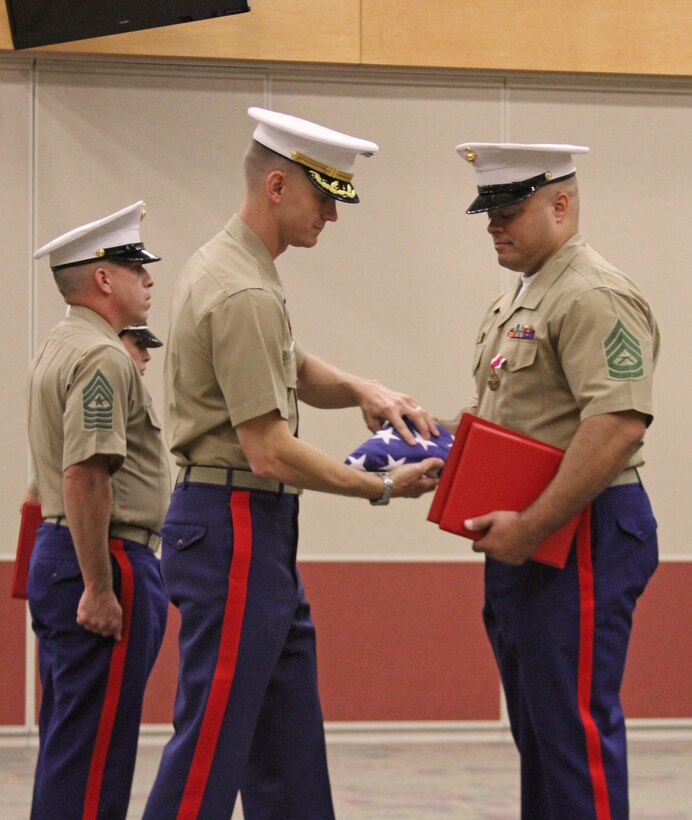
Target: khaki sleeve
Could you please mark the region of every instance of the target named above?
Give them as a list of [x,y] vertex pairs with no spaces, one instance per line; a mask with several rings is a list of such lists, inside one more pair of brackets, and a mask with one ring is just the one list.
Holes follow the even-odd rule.
[[86,460],[94,455],[105,455],[110,458],[112,473],[119,468],[127,454],[126,439],[130,380],[132,375],[132,365],[127,353],[107,344],[89,351],[77,363],[71,375],[63,420],[64,437],[63,456],[63,469]]
[[301,343],[296,342],[295,347],[296,371],[297,369],[298,374],[302,368],[305,361],[308,355],[307,351],[299,344]]
[[234,294],[215,307],[211,313],[212,331],[212,352],[216,377],[225,399],[233,427],[276,409],[283,418],[288,418],[288,387],[295,387],[295,376],[291,385],[290,372],[295,373],[295,349],[291,344],[290,333],[283,309],[274,295],[261,289],[249,289]]
[[576,301],[567,314],[560,334],[558,354],[571,390],[580,409],[581,420],[597,414],[634,410],[653,418],[652,384],[656,350],[658,346],[656,326],[647,307],[641,301],[630,295],[606,289],[594,289],[584,294]]

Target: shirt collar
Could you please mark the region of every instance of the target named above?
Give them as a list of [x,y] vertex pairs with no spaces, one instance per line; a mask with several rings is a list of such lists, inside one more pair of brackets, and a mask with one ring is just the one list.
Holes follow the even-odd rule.
[[257,235],[236,213],[230,220],[225,227],[226,232],[258,261],[261,265],[269,280],[281,287],[281,283],[276,266],[267,248]]
[[87,323],[114,340],[119,341],[118,334],[106,320],[102,316],[92,309],[85,306],[77,305],[70,305],[64,321],[83,321]]

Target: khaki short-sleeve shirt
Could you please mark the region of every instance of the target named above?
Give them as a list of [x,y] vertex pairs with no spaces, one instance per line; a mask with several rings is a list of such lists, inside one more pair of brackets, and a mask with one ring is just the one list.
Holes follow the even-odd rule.
[[[659,347],[659,332],[650,308],[637,286],[589,247],[577,233],[552,256],[519,299],[513,302],[517,288],[495,300],[484,317],[476,342],[474,373],[479,400],[478,411],[481,416],[566,450],[580,422],[593,415],[633,410],[653,419],[652,378]],[[630,467],[643,464],[641,447],[630,460]],[[489,389],[494,379],[498,389]]]
[[248,469],[249,465],[239,444],[235,428],[243,422],[275,410],[287,421],[291,434],[297,434],[297,375],[306,355],[294,340],[280,279],[268,250],[256,235],[238,216],[234,216],[225,228],[198,251],[187,263],[177,284],[171,311],[171,323],[164,370],[166,397],[166,427],[172,451],[179,465],[198,464]]
[[132,359],[115,332],[103,318],[88,308],[72,306],[67,317],[56,326],[38,351],[31,365],[28,383],[28,413],[29,439],[43,515],[49,517],[64,516],[63,472],[67,467],[84,461],[95,455],[107,456],[110,462],[113,494],[110,523],[131,525],[158,531],[167,507],[170,491],[170,474],[159,421],[148,393]]

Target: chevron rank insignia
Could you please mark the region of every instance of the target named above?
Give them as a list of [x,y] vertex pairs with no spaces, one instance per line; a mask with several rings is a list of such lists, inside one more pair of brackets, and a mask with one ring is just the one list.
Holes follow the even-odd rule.
[[603,343],[604,354],[609,378],[617,380],[631,380],[643,378],[644,374],[643,359],[641,345],[638,339],[618,320],[609,335]]
[[113,430],[113,391],[111,385],[101,371],[97,370],[93,377],[83,389],[82,394],[83,418],[84,430]]

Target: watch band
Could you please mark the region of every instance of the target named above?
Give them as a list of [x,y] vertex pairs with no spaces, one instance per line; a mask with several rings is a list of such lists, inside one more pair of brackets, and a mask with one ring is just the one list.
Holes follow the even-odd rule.
[[370,500],[370,504],[374,506],[383,506],[388,504],[392,495],[394,484],[393,479],[385,473],[381,472],[375,473],[382,479],[384,487],[382,496],[378,499],[374,500]]

